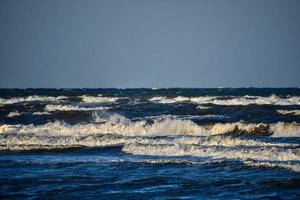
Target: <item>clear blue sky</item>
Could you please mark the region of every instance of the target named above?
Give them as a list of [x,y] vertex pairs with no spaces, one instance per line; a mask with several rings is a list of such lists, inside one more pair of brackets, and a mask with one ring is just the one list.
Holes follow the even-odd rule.
[[300,87],[300,0],[156,0],[4,0],[0,0],[0,87],[160,87]]

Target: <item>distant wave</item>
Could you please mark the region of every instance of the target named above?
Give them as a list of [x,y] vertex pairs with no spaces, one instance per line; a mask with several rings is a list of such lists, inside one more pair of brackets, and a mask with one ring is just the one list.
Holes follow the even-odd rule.
[[212,107],[204,106],[199,105],[198,107],[197,105],[197,109],[202,110],[210,109]]
[[34,95],[32,96],[22,97],[18,97],[6,99],[4,98],[0,98],[0,105],[13,104],[22,102],[39,101],[60,101],[65,100],[69,97],[63,96],[54,97],[48,96],[42,96]]
[[45,102],[57,102],[69,100],[69,98],[80,98],[78,99],[86,103],[112,103],[117,101],[121,99],[125,99],[127,98],[115,97],[102,97],[101,95],[99,96],[86,96],[88,95],[76,96],[72,97],[62,96],[55,97],[51,96],[42,96],[35,95],[31,96],[24,97],[4,98],[0,98],[0,105],[15,104],[15,103],[28,102],[38,101]]
[[25,113],[26,112],[21,112],[21,113],[18,111],[14,111],[10,112],[7,116],[9,118],[10,118],[14,117],[19,116]]
[[133,119],[136,120],[145,120],[149,119],[157,121],[161,120],[165,120],[166,118],[171,119],[189,120],[193,120],[212,119],[223,119],[227,118],[226,116],[222,115],[214,115],[210,114],[204,115],[175,115],[168,114],[164,115],[151,116],[143,117],[138,117]]
[[274,95],[267,97],[255,96],[251,96],[245,95],[247,96],[239,97],[235,97],[231,96],[231,97],[210,96],[192,97],[188,97],[180,96],[172,98],[168,98],[164,96],[158,96],[150,98],[149,101],[156,102],[154,103],[168,104],[182,102],[190,102],[200,104],[206,104],[227,105],[248,105],[252,104],[265,105],[300,105],[300,97],[296,96],[284,98],[279,97],[275,95]]
[[33,115],[51,115],[51,113],[47,112],[34,112]]
[[291,114],[292,115],[300,115],[300,110],[277,110],[278,113],[285,115]]
[[[173,98],[169,98],[165,96],[156,96],[149,99],[149,101],[156,103],[167,104],[186,102],[196,103],[200,105],[203,104],[228,105],[248,105],[252,104],[265,105],[300,105],[300,96],[292,96],[285,98],[274,95],[268,97],[256,96],[250,96],[246,95],[241,97],[231,96],[206,96],[192,97],[178,96]],[[73,99],[71,98],[78,98],[78,100],[87,103],[113,103],[117,102],[121,100],[128,99],[127,97],[104,97],[100,95],[98,96],[90,96],[86,95],[70,97],[64,96],[52,97],[54,96],[42,96],[34,95],[32,96],[23,97],[5,98],[0,98],[0,105],[5,105],[26,102],[40,101],[43,102],[53,102],[68,101]]]
[[49,105],[51,104],[47,105],[46,104],[45,111],[51,112],[54,111],[84,111],[101,110],[105,110],[110,108],[108,107],[99,106],[87,107],[76,105]]
[[300,168],[299,159],[296,159],[296,162],[290,161],[280,161],[282,160],[276,161],[261,161],[246,159],[245,159],[241,161],[246,165],[254,167],[275,168],[273,167],[282,168],[283,168],[298,172],[300,172]]
[[126,99],[127,98],[115,97],[102,97],[101,95],[99,96],[92,96],[82,95],[84,96],[79,96],[82,100],[83,102],[90,103],[110,103],[115,102],[122,99]]

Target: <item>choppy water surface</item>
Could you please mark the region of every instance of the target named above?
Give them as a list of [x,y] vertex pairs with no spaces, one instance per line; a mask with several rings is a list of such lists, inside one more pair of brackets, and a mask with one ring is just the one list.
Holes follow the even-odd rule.
[[295,88],[283,89],[257,89],[253,88],[235,89],[225,88],[221,89],[23,89],[0,89],[0,198],[8,199],[63,198],[90,199],[94,198],[113,199],[119,198],[142,199],[298,199],[300,194],[300,89]]

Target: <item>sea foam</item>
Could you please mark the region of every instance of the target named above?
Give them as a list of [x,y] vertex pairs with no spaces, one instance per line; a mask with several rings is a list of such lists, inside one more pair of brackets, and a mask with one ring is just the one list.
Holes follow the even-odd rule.
[[226,105],[248,105],[252,104],[265,105],[300,105],[300,97],[296,96],[284,98],[279,97],[275,95],[272,95],[268,97],[256,96],[250,96],[246,95],[246,96],[239,97],[233,96],[229,96],[225,98],[220,96],[210,96],[188,97],[180,96],[173,98],[168,98],[164,96],[158,96],[150,98],[149,101],[157,103],[166,104],[176,103],[183,102],[189,102],[199,104],[205,104]]
[[[138,136],[142,137],[165,136],[214,136],[223,135],[228,136],[232,135],[261,136],[284,137],[300,137],[300,125],[297,123],[286,123],[280,122],[273,124],[247,124],[242,122],[228,123],[218,123],[211,125],[201,126],[190,120],[185,120],[170,118],[156,120],[152,123],[143,120],[134,122],[118,114],[109,114],[106,116],[94,117],[95,122],[70,125],[59,121],[47,123],[43,125],[12,125],[4,124],[0,126],[0,132],[2,148],[10,148],[6,145],[9,143],[11,147],[14,144],[23,144],[26,146],[32,139],[41,137],[42,139],[51,138],[67,137],[71,138],[92,137],[107,135],[112,135],[124,137],[133,137]],[[47,141],[40,141],[42,146]],[[22,140],[17,139],[22,136]],[[75,145],[71,143],[70,145]]]
[[88,107],[79,105],[81,104],[73,105],[68,104],[66,105],[53,105],[49,104],[45,106],[45,111],[51,112],[56,111],[84,111],[101,110],[105,110],[110,108],[108,107],[98,106]]
[[127,98],[117,97],[104,97],[101,95],[97,96],[93,96],[81,95],[83,96],[79,96],[82,100],[83,102],[90,103],[112,103],[122,99],[126,99]]
[[288,114],[293,115],[300,115],[300,110],[277,110],[278,113],[285,115],[290,115]]
[[32,95],[34,96],[20,97],[10,98],[6,99],[4,98],[0,98],[0,104],[4,105],[9,104],[13,104],[23,102],[40,101],[60,101],[65,100],[69,97],[63,96],[54,97],[48,96],[44,96]]

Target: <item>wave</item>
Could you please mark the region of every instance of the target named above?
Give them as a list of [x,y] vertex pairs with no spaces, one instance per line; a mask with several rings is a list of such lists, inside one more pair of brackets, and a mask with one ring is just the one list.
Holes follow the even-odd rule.
[[154,120],[158,121],[159,120],[163,120],[167,118],[170,119],[190,120],[195,120],[212,119],[224,119],[229,117],[222,115],[215,115],[211,114],[203,115],[176,115],[166,114],[164,115],[155,115],[143,117],[132,118],[135,120]]
[[[44,102],[58,102],[66,100],[67,100],[71,97],[63,96],[54,97],[52,96],[43,96],[34,95],[25,97],[3,98],[0,98],[0,105],[5,105],[18,103],[25,102],[39,101]],[[82,99],[80,100],[86,103],[112,103],[122,99],[127,99],[124,97],[108,97],[96,96],[92,96],[82,95],[82,96],[74,97],[76,98]]]
[[246,160],[253,159],[251,160],[270,161],[300,161],[300,154],[299,149],[285,149],[273,147],[269,148],[262,147],[252,148],[222,148],[213,146],[207,147],[191,145],[178,144],[158,145],[153,145],[127,144],[123,147],[123,151],[136,155],[166,156],[190,156],[218,158],[220,158]]
[[26,112],[21,112],[21,113],[17,111],[14,111],[10,112],[7,116],[8,118],[12,118],[18,116],[19,116],[25,113]]
[[118,101],[122,99],[126,99],[128,98],[118,97],[102,97],[101,95],[97,96],[93,96],[81,95],[83,96],[78,96],[81,98],[83,102],[88,103],[112,103]]
[[152,145],[170,145],[205,146],[207,147],[212,146],[221,147],[244,146],[287,147],[296,147],[299,145],[293,144],[268,142],[260,141],[253,139],[247,139],[225,136],[214,136],[206,137],[186,135],[182,135],[159,137],[155,137],[139,135],[111,134],[104,133],[96,127],[88,125],[72,126],[60,123],[59,121],[54,123],[50,123],[38,126],[28,125],[4,125],[0,126],[0,146],[4,149],[9,149],[22,148],[27,149],[36,146],[40,148],[50,148],[48,147],[56,148],[60,146],[64,147],[83,146],[93,147],[102,146],[107,146],[125,144],[138,144],[143,146]]
[[135,155],[164,156],[171,157],[186,156],[204,158],[240,160],[247,165],[256,166],[282,167],[296,171],[299,171],[300,151],[299,144],[284,142],[280,139],[275,138],[266,140],[266,137],[240,137],[239,134],[254,135],[269,135],[273,137],[300,137],[300,124],[296,123],[256,124],[246,124],[242,122],[207,125],[201,126],[189,120],[185,120],[167,117],[159,119],[154,119],[154,123],[149,123],[143,120],[134,122],[123,116],[114,113],[104,112],[94,112],[94,122],[88,123],[71,125],[58,121],[49,123],[42,125],[12,125],[4,124],[0,126],[0,150],[12,150],[55,149],[79,147],[96,147],[122,145],[123,152]]
[[248,124],[243,122],[225,123],[217,123],[210,125],[203,125],[201,126],[190,120],[186,120],[178,119],[174,116],[168,116],[154,119],[153,123],[149,123],[145,120],[133,121],[121,115],[107,112],[94,112],[93,117],[95,122],[71,125],[58,121],[36,126],[32,125],[7,125],[5,124],[0,126],[0,134],[5,133],[25,133],[48,134],[67,135],[91,135],[116,134],[126,136],[163,136],[186,135],[203,136],[226,135],[254,135],[263,136],[284,137],[300,137],[300,124],[296,123],[288,123],[280,122],[273,124],[269,124],[261,123],[257,124],[253,123]]
[[[162,145],[148,145],[130,144],[126,144],[123,148],[124,152],[136,155],[159,156],[188,156],[204,158],[223,159],[235,160],[239,160],[248,165],[254,166],[258,166],[265,165],[269,162],[269,167],[281,167],[289,169],[296,171],[300,171],[300,153],[299,148],[295,149],[296,148],[285,149],[274,147],[269,147],[259,146],[255,148],[229,148],[217,147],[213,146],[207,147],[191,145],[178,144]],[[271,162],[274,165],[270,165]]]
[[199,105],[198,107],[197,105],[197,109],[202,110],[206,110],[211,108],[212,107],[204,106]]
[[[11,118],[25,114],[30,114],[25,112],[12,111],[14,112],[10,112],[7,116],[9,118]],[[51,113],[47,112],[33,112],[32,115],[51,115]]]
[[52,101],[60,101],[65,100],[69,97],[63,96],[54,97],[48,96],[40,96],[35,95],[31,96],[23,97],[18,97],[6,99],[4,98],[0,98],[0,104],[4,105],[11,104],[19,103],[23,102],[40,101],[47,101],[45,102]]
[[51,115],[51,113],[47,112],[34,112],[33,115]]
[[56,111],[86,111],[101,110],[105,110],[111,108],[109,107],[98,106],[90,107],[86,107],[78,105],[50,105],[50,104],[45,106],[45,111],[51,112]]
[[166,104],[185,102],[188,102],[200,104],[205,104],[226,105],[249,105],[253,104],[262,105],[300,105],[300,97],[296,96],[295,96],[284,98],[279,97],[275,95],[272,95],[268,97],[255,96],[251,96],[245,95],[247,96],[238,97],[234,97],[232,96],[228,97],[212,96],[190,97],[179,96],[174,98],[168,98],[164,96],[159,96],[150,98],[149,101],[157,103]]
[[277,110],[278,113],[285,115],[290,115],[288,114],[295,115],[300,115],[300,110]]
[[246,165],[254,167],[258,167],[273,168],[277,167],[282,168],[288,169],[293,171],[300,172],[300,164],[298,163],[288,162],[264,161],[245,160],[244,161],[243,159],[243,163]]
[[[11,118],[19,116],[25,114],[31,114],[28,112],[21,112],[17,111],[13,111],[11,112],[6,116],[9,118]],[[32,115],[51,115],[51,113],[47,112],[33,112]]]
[[281,137],[300,137],[300,124],[296,123],[286,123],[280,122],[273,124],[247,124],[242,122],[228,123],[218,123],[211,125],[205,125],[201,126],[190,120],[177,119],[173,117],[154,119],[153,123],[150,123],[144,120],[134,122],[127,118],[118,114],[111,114],[107,112],[100,112],[103,114],[98,114],[99,112],[94,112],[93,114],[94,122],[71,125],[58,121],[49,123],[42,125],[11,125],[5,124],[0,126],[0,134],[5,134],[9,136],[16,134],[21,134],[37,136],[94,136],[112,134],[110,135],[129,136],[142,136],[146,137],[159,136],[207,136],[230,135],[247,135]]

